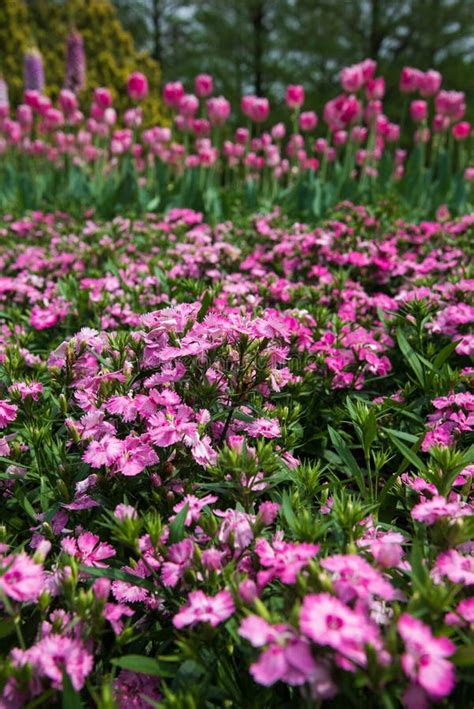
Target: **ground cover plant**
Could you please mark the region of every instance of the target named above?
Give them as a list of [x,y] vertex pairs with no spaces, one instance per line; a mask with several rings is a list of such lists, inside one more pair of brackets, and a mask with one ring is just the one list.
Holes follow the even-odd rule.
[[472,262],[474,216],[452,217],[445,205],[435,219],[415,223],[401,219],[398,204],[387,200],[372,208],[342,202],[317,227],[291,220],[278,210],[209,225],[201,213],[186,208],[103,221],[91,211],[78,219],[60,211],[3,217],[0,228],[1,298],[0,492],[1,707],[186,707],[385,706],[469,706],[472,701],[474,563],[472,553],[474,278]]

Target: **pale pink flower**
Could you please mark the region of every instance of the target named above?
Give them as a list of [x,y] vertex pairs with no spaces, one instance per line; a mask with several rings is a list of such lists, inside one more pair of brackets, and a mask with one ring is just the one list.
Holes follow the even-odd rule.
[[418,684],[434,699],[440,699],[450,694],[455,684],[454,665],[446,659],[456,651],[455,645],[445,636],[435,637],[428,626],[419,620],[405,613],[400,616],[398,623],[398,630],[405,644],[405,652],[402,656],[402,667],[406,675],[414,682]]
[[0,400],[0,429],[4,428],[10,423],[15,420],[17,413],[17,406],[12,404],[6,400]]
[[194,591],[189,594],[187,605],[176,614],[173,619],[173,623],[176,628],[180,629],[186,626],[201,622],[207,622],[214,627],[226,620],[234,613],[235,608],[232,596],[229,591],[222,591],[213,596],[207,596],[203,591]]
[[81,563],[87,566],[100,567],[102,568],[108,566],[102,561],[116,555],[116,551],[110,544],[100,541],[99,537],[89,532],[84,532],[76,539],[73,537],[64,537],[61,541],[61,547],[69,555],[80,559]]
[[14,556],[7,556],[0,560],[0,588],[2,592],[12,599],[19,602],[36,601],[43,590],[45,581],[44,572],[42,566],[31,559],[27,554],[23,552]]

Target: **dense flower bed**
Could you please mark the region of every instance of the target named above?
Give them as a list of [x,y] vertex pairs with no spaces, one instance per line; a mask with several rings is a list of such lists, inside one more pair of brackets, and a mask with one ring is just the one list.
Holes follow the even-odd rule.
[[19,220],[4,219],[1,227],[0,444],[2,511],[0,533],[1,665],[1,707],[56,705],[114,707],[246,707],[371,705],[421,707],[443,700],[450,706],[468,706],[474,603],[468,589],[474,584],[472,486],[474,276],[472,262],[474,216],[410,225],[391,215],[344,203],[320,228],[291,223],[277,213],[210,227],[196,211],[172,210],[167,216],[99,223],[89,213],[81,223],[63,214],[34,213]]

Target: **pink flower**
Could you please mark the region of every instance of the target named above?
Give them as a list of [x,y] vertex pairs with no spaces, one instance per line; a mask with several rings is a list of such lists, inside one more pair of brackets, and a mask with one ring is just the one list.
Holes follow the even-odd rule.
[[207,596],[203,591],[194,591],[189,594],[188,599],[188,604],[174,616],[173,623],[176,628],[180,629],[186,626],[201,622],[207,622],[214,627],[226,620],[234,613],[235,608],[232,596],[229,591],[222,591],[213,596]]
[[169,82],[164,85],[163,90],[163,98],[166,104],[176,109],[178,108],[180,100],[184,94],[184,90],[183,86],[181,82]]
[[114,516],[122,522],[128,519],[137,519],[137,512],[133,506],[126,504],[118,504],[114,510]]
[[412,119],[416,122],[420,122],[426,119],[428,110],[427,106],[427,102],[422,100],[413,100],[410,105],[410,114]]
[[426,72],[420,74],[417,81],[418,87],[422,96],[427,97],[437,94],[440,88],[442,80],[442,75],[437,71],[431,69]]
[[222,96],[211,98],[207,100],[207,109],[210,122],[214,125],[223,125],[230,116],[231,108],[230,103]]
[[468,121],[463,121],[456,124],[452,127],[452,134],[455,139],[459,141],[463,141],[467,139],[471,132],[471,125]]
[[400,616],[398,623],[398,630],[405,644],[405,652],[401,657],[403,671],[410,679],[418,684],[434,699],[440,699],[450,694],[455,684],[454,668],[451,662],[445,659],[454,653],[456,649],[455,645],[446,637],[435,637],[428,626],[419,620],[405,613]]
[[0,400],[0,429],[4,428],[10,423],[15,420],[17,413],[17,406],[8,402],[7,400]]
[[408,93],[413,93],[418,89],[422,75],[421,71],[417,69],[409,67],[404,67],[401,72],[400,81],[399,87],[401,92]]
[[213,90],[213,79],[211,75],[207,74],[200,74],[195,77],[194,84],[195,88],[195,92],[198,97],[207,97],[211,95]]
[[106,88],[102,87],[94,88],[94,103],[101,107],[99,108],[106,109],[112,105],[112,96],[110,91]]
[[274,419],[256,418],[250,424],[246,424],[243,428],[249,435],[255,438],[261,437],[268,438],[277,438],[280,434],[280,426],[278,421]]
[[124,442],[110,435],[106,435],[99,441],[92,441],[89,445],[85,453],[82,458],[94,468],[99,468],[103,466],[109,466],[116,462],[121,455],[124,448]]
[[435,575],[446,576],[452,583],[461,584],[465,586],[474,585],[474,556],[464,556],[455,549],[451,549],[438,556],[433,570]]
[[180,542],[170,545],[168,549],[168,554],[167,561],[163,563],[161,573],[163,583],[167,586],[174,587],[183,576],[187,568],[191,567],[194,550],[194,544],[192,540],[188,538]]
[[258,514],[260,518],[265,525],[269,525],[273,523],[277,516],[281,505],[277,503],[273,503],[269,501],[266,501],[259,505]]
[[0,560],[1,567],[0,584],[0,588],[2,592],[14,600],[19,602],[36,601],[43,590],[45,580],[42,566],[33,561],[28,555],[23,552],[15,556],[8,556]]
[[363,665],[366,663],[365,645],[370,644],[377,648],[380,644],[376,628],[360,613],[354,611],[338,599],[328,593],[309,594],[304,598],[300,614],[300,630],[309,638],[319,645],[327,645],[340,652],[343,657]]
[[109,621],[116,635],[118,635],[122,632],[124,625],[123,617],[130,617],[134,615],[134,611],[127,606],[122,604],[106,603],[103,612],[104,618]]
[[61,541],[61,547],[66,553],[79,559],[84,565],[104,568],[108,565],[102,561],[116,555],[116,551],[110,544],[101,542],[98,536],[88,532],[84,532],[76,539],[72,537],[64,537]]
[[356,64],[342,69],[340,76],[341,86],[348,93],[355,93],[364,85],[364,76],[361,64]]
[[346,602],[353,600],[354,598],[369,599],[373,596],[377,596],[385,600],[394,600],[395,592],[390,582],[380,572],[375,569],[364,559],[355,554],[336,554],[322,559],[320,563],[323,568],[333,573],[333,582],[334,588],[339,598]]
[[326,697],[332,696],[335,689],[328,672],[324,665],[316,662],[311,653],[310,645],[305,638],[300,638],[292,626],[282,625],[272,626],[260,617],[253,615],[243,619],[239,629],[239,634],[246,639],[255,647],[268,646],[255,663],[251,665],[250,672],[256,682],[265,686],[270,686],[280,680],[292,686],[297,686],[312,681],[318,677],[319,682],[325,679],[327,690],[331,689],[331,694],[325,694]]
[[148,82],[147,78],[143,73],[139,72],[133,72],[128,78],[127,85],[127,89],[129,97],[134,101],[141,101],[147,97],[148,93]]
[[305,132],[313,130],[317,126],[318,118],[317,114],[313,111],[307,111],[300,114],[299,119],[299,126],[301,130]]
[[285,98],[287,106],[291,109],[299,108],[303,105],[304,101],[304,90],[303,86],[299,85],[289,85],[286,90]]
[[469,516],[473,513],[470,507],[459,502],[448,502],[444,497],[436,495],[430,500],[420,503],[413,508],[411,513],[413,518],[418,521],[430,525],[434,524],[441,519],[454,519],[465,516]]
[[304,543],[299,544],[295,544],[282,541],[274,541],[272,546],[266,539],[261,538],[256,541],[255,547],[255,551],[260,560],[260,564],[268,570],[258,572],[258,581],[260,586],[264,586],[277,577],[285,584],[292,584],[296,583],[297,575],[319,551],[319,545],[308,544]]
[[[217,501],[217,497],[210,494],[198,499],[195,495],[188,495],[184,497],[182,501],[176,504],[173,508],[174,513],[178,513],[188,504],[188,510],[186,516],[185,523],[186,527],[190,525],[194,522],[198,521],[203,508]],[[174,520],[176,515],[172,515],[169,520]]]
[[23,664],[27,662],[31,664],[34,672],[37,677],[45,676],[51,680],[53,689],[62,689],[63,672],[67,673],[75,690],[80,691],[84,685],[86,678],[93,669],[93,657],[85,647],[81,640],[51,633],[27,650],[21,653],[21,657],[17,656],[20,651],[16,651],[16,655],[13,660],[15,664]]

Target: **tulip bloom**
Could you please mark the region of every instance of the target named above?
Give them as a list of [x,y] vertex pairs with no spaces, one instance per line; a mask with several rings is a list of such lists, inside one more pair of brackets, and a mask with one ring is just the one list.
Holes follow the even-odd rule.
[[140,72],[133,72],[129,77],[127,83],[127,89],[129,97],[134,101],[142,101],[147,97],[149,89],[148,86],[148,81],[146,76]]

